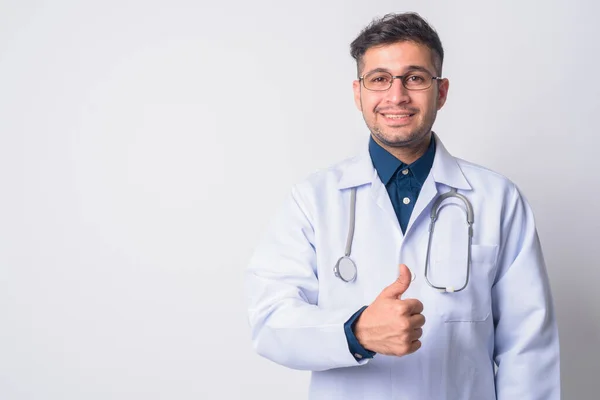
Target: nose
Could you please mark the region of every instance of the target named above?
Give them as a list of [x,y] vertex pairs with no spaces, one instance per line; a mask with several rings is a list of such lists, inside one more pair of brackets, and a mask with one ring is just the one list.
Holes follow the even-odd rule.
[[397,78],[392,81],[392,86],[388,89],[387,94],[387,101],[393,104],[402,104],[410,102],[409,90],[404,87],[401,79]]

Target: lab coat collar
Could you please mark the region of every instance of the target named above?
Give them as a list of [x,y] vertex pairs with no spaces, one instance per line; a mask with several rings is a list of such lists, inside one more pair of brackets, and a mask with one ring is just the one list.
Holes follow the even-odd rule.
[[463,173],[461,168],[458,163],[458,160],[447,151],[437,134],[433,133],[436,143],[436,152],[433,164],[431,170],[431,174],[433,179],[436,183],[440,183],[453,188],[464,190],[473,190]]
[[365,149],[356,156],[350,159],[347,164],[341,166],[341,177],[338,184],[338,189],[346,189],[372,183],[374,179],[379,179],[375,168],[373,164],[368,150],[368,146],[365,146]]
[[[430,174],[434,181],[457,189],[468,190],[472,189],[461,169],[456,158],[451,155],[443,145],[437,134],[433,133],[436,143],[436,152]],[[338,189],[345,189],[373,183],[374,181],[379,179],[368,150],[368,146],[364,146],[367,147],[355,157],[349,160],[347,165],[342,170],[342,175],[338,184]]]

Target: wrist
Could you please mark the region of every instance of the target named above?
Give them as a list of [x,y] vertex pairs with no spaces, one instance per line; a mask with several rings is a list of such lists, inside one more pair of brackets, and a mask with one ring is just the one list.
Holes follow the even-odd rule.
[[356,360],[358,361],[371,358],[376,354],[371,351],[364,348],[360,343],[356,337],[354,332],[355,324],[357,320],[366,308],[366,305],[354,313],[344,325],[344,330],[345,332],[349,350]]
[[357,319],[352,325],[352,330],[357,340],[362,347],[369,352],[374,352],[370,350],[368,336],[369,338],[368,332],[364,328],[364,320],[363,316],[366,311],[365,309]]

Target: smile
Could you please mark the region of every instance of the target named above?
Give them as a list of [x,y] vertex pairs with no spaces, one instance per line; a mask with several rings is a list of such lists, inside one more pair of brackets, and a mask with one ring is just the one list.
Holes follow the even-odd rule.
[[391,119],[398,119],[407,118],[415,114],[381,114],[385,117]]
[[387,113],[383,113],[379,115],[382,115],[384,119],[388,124],[397,125],[399,124],[404,125],[410,122],[412,117],[416,114],[412,113],[392,114]]

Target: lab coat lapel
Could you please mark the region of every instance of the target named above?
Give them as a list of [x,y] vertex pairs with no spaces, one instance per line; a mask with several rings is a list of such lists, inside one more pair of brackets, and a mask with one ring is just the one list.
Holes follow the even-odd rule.
[[466,179],[457,161],[446,149],[437,135],[433,133],[436,143],[436,151],[433,164],[431,170],[422,187],[409,221],[407,228],[407,233],[410,231],[412,226],[422,213],[437,196],[439,191],[440,186],[444,185],[449,188],[455,188],[459,190],[471,190],[471,186]]
[[376,171],[375,172],[371,189],[371,193],[375,202],[385,213],[401,236],[403,235],[399,222],[388,193],[386,187],[380,179]]
[[433,178],[431,172],[427,178],[422,187],[412,212],[407,227],[406,233],[410,232],[413,225],[417,219],[421,214],[428,206],[435,197],[437,197],[438,192],[437,190],[437,186]]
[[380,179],[373,165],[368,149],[366,149],[351,160],[344,170],[337,187],[341,190],[368,184],[372,184],[369,190],[374,203],[386,214],[386,216],[396,228],[398,232],[402,235],[401,229],[390,199],[385,186]]

